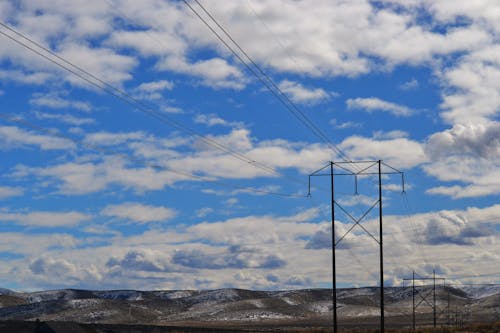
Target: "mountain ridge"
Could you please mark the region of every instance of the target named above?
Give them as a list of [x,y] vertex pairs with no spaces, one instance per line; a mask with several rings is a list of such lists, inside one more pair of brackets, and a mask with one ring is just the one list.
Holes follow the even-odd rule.
[[[307,325],[328,326],[331,322],[333,305],[332,300],[332,289],[309,289],[266,291],[226,288],[210,290],[160,290],[152,291],[130,290],[101,290],[67,289],[27,292],[17,292],[6,289],[0,289],[0,320],[17,320],[70,321],[83,323],[175,325],[190,324],[201,324],[209,326],[226,325],[249,327],[253,325]],[[436,288],[436,307],[440,313],[439,321],[450,321],[450,307],[454,313],[458,310],[467,315],[470,321],[491,321],[500,319],[500,285],[490,286],[445,287],[441,286]],[[379,316],[379,287],[363,287],[361,288],[342,288],[337,290],[337,301],[339,321],[371,322]],[[412,287],[388,287],[384,289],[385,303],[385,315],[390,320],[401,322],[407,321],[412,312]],[[432,312],[432,286],[416,287],[416,299],[421,303],[416,312],[421,321],[428,320]]]

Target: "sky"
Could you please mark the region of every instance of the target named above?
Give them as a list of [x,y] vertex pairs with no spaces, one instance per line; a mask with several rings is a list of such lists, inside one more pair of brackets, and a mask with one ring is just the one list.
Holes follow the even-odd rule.
[[[370,165],[344,162],[378,161],[404,172],[404,192],[400,174],[382,175],[384,285],[399,285],[414,272],[425,278],[435,273],[450,283],[500,283],[500,237],[500,3],[496,1],[397,0],[377,1],[325,1],[246,0],[232,1],[102,0],[0,1],[0,238],[0,287],[18,290],[73,288],[104,289],[212,289],[229,287],[268,290],[331,287],[331,197],[329,176],[312,177],[309,197],[309,175],[333,161],[355,172]],[[356,177],[335,175],[337,286],[371,286],[379,284],[378,178],[374,174]]]

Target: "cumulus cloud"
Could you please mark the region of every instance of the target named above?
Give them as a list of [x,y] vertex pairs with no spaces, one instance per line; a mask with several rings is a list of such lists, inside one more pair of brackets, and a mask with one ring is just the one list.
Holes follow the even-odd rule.
[[[142,285],[142,289],[161,288],[191,288],[195,287],[216,288],[229,285],[251,288],[296,287],[309,287],[330,279],[329,270],[323,270],[331,261],[329,222],[313,223],[303,223],[316,214],[310,212],[302,216],[270,217],[248,217],[240,220],[230,219],[216,223],[202,223],[178,232],[155,230],[128,236],[117,236],[111,244],[90,248],[74,247],[75,238],[46,235],[4,235],[13,242],[0,244],[0,251],[10,251],[14,246],[24,253],[33,253],[34,249],[45,252],[47,256],[30,259],[29,264],[11,263],[17,267],[28,266],[26,271],[22,271],[24,279],[30,279],[30,285],[90,285],[97,281],[101,286]],[[417,268],[422,273],[439,267],[444,272],[459,274],[473,274],[474,267],[495,267],[498,235],[494,231],[500,216],[500,209],[498,205],[485,208],[470,208],[465,210],[429,212],[413,215],[409,224],[409,219],[399,215],[385,215],[386,269],[399,275]],[[370,275],[369,259],[376,244],[360,233],[354,233],[352,239],[346,238],[340,243],[338,261],[341,276],[360,283],[368,283],[374,279]],[[442,257],[421,259],[431,251],[446,251]],[[378,219],[367,220],[365,226],[370,230],[376,230]],[[350,226],[336,223],[337,238]],[[46,272],[68,270],[63,274],[55,276]],[[206,275],[208,269],[211,279],[203,279],[200,274]],[[54,243],[66,245],[54,249]],[[106,283],[105,279],[112,279],[115,283]],[[207,245],[214,241],[218,245]]]
[[[58,276],[61,280],[64,279],[61,283],[63,285],[73,285],[76,283],[90,283],[90,281],[99,281],[103,277],[98,271],[95,266],[91,265],[87,267],[82,267],[68,260],[62,258],[40,257],[31,262],[28,267],[35,277],[46,281],[50,281],[50,276]],[[48,282],[51,284],[54,282]]]
[[472,245],[469,239],[475,237],[482,237],[490,235],[491,230],[485,227],[481,228],[477,226],[468,226],[467,216],[450,212],[443,211],[433,216],[428,222],[425,232],[429,244],[433,245],[450,243],[463,245],[467,244]]
[[165,260],[162,260],[162,257],[154,253],[141,250],[131,250],[125,254],[123,258],[119,258],[113,257],[108,260],[105,267],[116,270],[131,271],[161,272],[168,272],[172,271],[172,269]]
[[214,114],[199,114],[194,118],[194,122],[197,123],[203,124],[209,127],[216,126],[238,127],[243,127],[243,124],[239,122],[229,122],[225,120]]
[[38,93],[33,95],[29,102],[34,106],[50,108],[55,109],[74,109],[82,111],[89,112],[93,109],[90,103],[82,101],[76,101],[65,99],[59,95],[54,93],[48,94],[42,94]]
[[462,157],[452,156],[424,166],[424,169],[426,173],[442,181],[455,183],[451,185],[436,186],[427,190],[427,193],[434,194],[446,195],[456,199],[462,198],[479,197],[493,195],[500,193],[499,187],[500,183],[498,180],[499,172],[499,165],[488,160],[471,157]]
[[245,88],[246,80],[239,68],[231,64],[226,60],[222,58],[215,58],[197,61],[193,63],[186,62],[186,59],[172,57],[163,60],[158,66],[159,69],[172,71],[192,75],[201,79],[200,83],[217,89],[224,88],[229,88],[237,90]]
[[206,269],[214,269],[235,268],[240,269],[249,268],[272,269],[280,268],[287,263],[277,255],[264,253],[257,248],[252,248],[233,245],[222,253],[207,253],[197,249],[185,251],[181,250],[175,252],[172,261],[176,264],[191,268]]
[[[425,145],[399,130],[375,134],[371,137],[351,136],[338,145],[351,157],[383,159],[391,165],[407,168],[423,165],[426,173],[448,184],[431,188],[427,192],[459,198],[498,194],[500,190],[497,140],[499,103],[497,33],[500,29],[498,11],[486,2],[400,1],[398,7],[363,1],[258,1],[252,6],[266,24],[255,24],[255,12],[236,2],[220,2],[209,0],[205,4],[260,66],[279,78],[282,87],[296,103],[311,103],[333,97],[325,88],[311,88],[291,80],[282,81],[290,73],[306,79],[315,78],[353,77],[382,70],[386,72],[399,65],[432,66],[432,73],[442,88],[442,117],[452,128],[430,136]],[[46,277],[63,283],[93,279],[88,257],[100,263],[99,272],[136,271],[142,286],[162,287],[197,286],[218,287],[234,283],[241,287],[265,287],[279,283],[288,286],[323,283],[331,277],[323,269],[329,262],[329,228],[319,221],[318,213],[307,212],[306,216],[247,216],[185,226],[186,230],[150,231],[129,237],[117,234],[102,246],[83,249],[75,246],[86,242],[81,236],[1,234],[10,242],[0,244],[3,251],[27,254],[49,252],[53,257],[35,258],[21,274],[9,274],[36,281],[49,271],[71,273]],[[77,0],[67,6],[58,2],[26,2],[20,7],[11,2],[0,2],[0,14],[16,27],[75,63],[117,86],[122,86],[141,70],[151,70],[147,75],[176,73],[185,84],[202,85],[218,89],[242,89],[253,83],[237,62],[181,2],[122,2],[119,13],[107,2]],[[403,216],[388,216],[388,231],[399,234],[398,241],[387,238],[388,255],[401,263],[402,253],[408,254],[408,262],[425,271],[429,269],[414,253],[417,246],[468,259],[453,261],[454,271],[467,272],[478,267],[469,260],[475,260],[486,268],[498,262],[498,235],[495,230],[499,216],[497,206],[486,209],[435,212],[413,216],[424,241],[419,244],[400,227]],[[18,178],[36,176],[37,184],[46,188],[55,187],[59,194],[77,195],[119,188],[139,192],[163,189],[188,177],[109,158],[81,157],[73,162],[68,154],[48,164],[36,167],[16,166]],[[112,145],[147,162],[217,179],[250,179],[273,176],[192,139],[152,137],[142,132],[98,133],[74,133],[85,135],[87,142]],[[211,126],[230,126],[238,129],[211,137],[238,151],[285,173],[291,171],[306,174],[331,158],[331,152],[323,144],[258,139],[257,135],[213,114],[195,117],[195,122]],[[6,66],[0,73],[0,80],[26,84],[72,84],[82,86],[82,82],[6,39],[0,39],[0,58]],[[90,119],[62,115],[62,108],[87,111],[94,107],[80,98],[74,100],[64,95],[32,95],[32,107],[56,109],[59,114],[35,113],[40,119],[60,121],[76,125],[91,124]],[[11,127],[1,127],[0,134],[3,149],[26,147],[47,150],[64,150],[74,147],[71,143]],[[386,112],[399,116],[410,116],[415,110],[402,105],[372,97],[350,99],[347,107]],[[9,222],[30,226],[35,223],[80,226],[77,216],[60,216],[50,223],[47,215],[3,211]],[[169,214],[160,207],[142,206],[113,212],[113,206],[106,207],[114,217],[154,221]],[[142,84],[130,83],[133,96],[156,99],[173,87],[173,80],[161,80]],[[172,265],[189,269],[210,269],[211,279],[188,276],[174,281]],[[18,195],[22,190],[12,187],[0,187],[0,197]],[[419,82],[413,79],[400,85],[402,90],[417,89]],[[269,47],[269,29],[281,44],[281,48]],[[417,17],[415,9],[424,11],[436,25]],[[340,128],[353,128],[361,125],[351,122],[331,124]],[[444,261],[435,265],[446,272],[450,264]],[[259,249],[243,247],[245,243],[259,243]],[[341,263],[352,270],[353,262],[346,260]],[[253,268],[253,272],[238,274],[242,268]],[[151,252],[143,251],[144,243],[156,250]],[[159,109],[179,111],[163,104]],[[212,211],[205,209],[198,212],[201,217]],[[84,266],[89,269],[89,275],[77,269]],[[130,276],[118,282],[130,285]],[[136,213],[147,208],[154,214]],[[177,266],[171,262],[175,256],[178,247]],[[200,243],[218,244],[203,248]],[[111,245],[115,252],[108,261]],[[472,256],[470,244],[476,245]],[[206,262],[195,261],[198,255]],[[347,248],[350,238],[342,242]]]
[[119,185],[127,189],[131,189],[139,192],[159,190],[175,182],[192,178],[181,174],[173,173],[167,170],[157,170],[150,167],[136,168],[128,167],[124,161],[114,158],[108,158],[103,161],[94,163],[90,162],[78,163],[69,162],[53,166],[37,168],[33,168],[17,166],[17,175],[24,177],[31,175],[44,179],[48,179],[51,183],[57,187],[59,192],[66,194],[79,195],[101,191],[107,188],[108,186]]
[[383,111],[391,113],[396,116],[408,116],[414,113],[410,108],[405,106],[386,101],[375,97],[368,98],[360,98],[348,99],[346,102],[348,109],[360,109],[365,110],[369,112],[376,111]]
[[223,221],[209,223],[203,222],[190,227],[186,231],[193,237],[197,237],[209,240],[214,243],[223,242],[233,245],[249,243],[257,243],[262,244],[275,242],[279,240],[295,240],[301,237],[312,235],[318,228],[318,225],[309,221],[314,221],[319,213],[319,208],[304,211],[297,215],[281,217],[265,216],[249,216],[238,218],[233,218]]
[[355,122],[351,121],[344,122],[340,122],[336,119],[332,119],[330,122],[330,124],[334,126],[337,129],[342,129],[361,128],[363,124]]
[[496,158],[500,153],[500,144],[499,137],[500,125],[496,121],[488,124],[481,124],[455,125],[451,129],[431,135],[426,143],[425,150],[432,163],[424,166],[424,171],[442,181],[456,183],[449,185],[440,185],[429,189],[426,193],[450,196],[454,198],[476,197],[490,195],[499,193],[497,180],[499,164]]
[[312,280],[308,277],[306,277],[299,275],[294,275],[290,277],[285,281],[286,284],[294,286],[307,286],[311,285]]
[[12,221],[21,225],[37,227],[69,227],[77,225],[92,218],[92,216],[73,211],[67,212],[57,212],[36,211],[28,213],[0,213],[0,220],[5,221]]
[[404,91],[415,90],[419,87],[419,81],[414,78],[401,84],[399,88]]
[[169,91],[173,89],[174,85],[173,81],[162,80],[158,80],[160,81],[155,81],[142,83],[133,90],[139,98],[144,99],[159,100],[163,98],[162,91],[169,90]]
[[83,125],[93,124],[96,122],[95,119],[91,118],[76,117],[72,115],[68,114],[62,114],[48,113],[40,112],[36,111],[34,114],[36,118],[44,120],[50,120],[57,121],[65,123],[72,125],[80,126]]
[[37,147],[42,150],[64,150],[74,148],[74,143],[68,140],[48,135],[36,134],[30,131],[27,131],[15,126],[0,126],[0,138],[2,142],[0,144],[0,149],[5,150],[9,150],[20,147]]
[[410,168],[426,162],[427,158],[424,151],[424,147],[421,143],[405,138],[399,138],[380,140],[357,136],[353,136],[344,140],[339,146],[345,151],[347,155],[353,158],[354,160],[359,159],[381,159],[389,164],[403,168]]
[[105,216],[115,217],[140,223],[157,222],[161,221],[165,222],[172,218],[176,215],[175,211],[169,208],[160,206],[144,205],[144,204],[128,202],[117,205],[108,205],[102,210],[101,214]]
[[[381,59],[384,66],[406,63],[418,64],[446,54],[474,49],[488,41],[488,33],[474,25],[450,29],[444,33],[433,31],[429,27],[418,24],[412,15],[413,8],[402,7],[400,12],[393,11],[389,6],[378,8],[368,2],[346,3],[342,1],[311,3],[263,2],[256,4],[254,9],[230,3],[218,4],[209,1],[205,4],[217,18],[223,17],[234,38],[240,42],[256,62],[282,72],[289,72],[328,77],[340,75],[353,76],[369,72],[376,63],[373,58]],[[152,57],[157,61],[157,69],[177,72],[200,77],[202,83],[217,88],[230,88],[241,89],[246,83],[239,69],[220,57],[191,62],[188,56],[192,50],[208,48],[226,56],[226,52],[183,4],[168,2],[139,7],[135,3],[127,2],[121,5],[121,12],[127,13],[128,26],[120,24],[121,20],[115,20],[116,12],[108,3],[94,3],[86,8],[80,4],[73,7],[34,3],[13,14],[12,21],[17,23],[21,30],[36,36],[40,41],[50,41],[60,35],[75,43],[66,43],[60,47],[60,54],[111,82],[121,83],[130,77],[130,72],[136,63],[129,49],[137,51],[137,56]],[[281,48],[266,48],[270,29],[279,41],[286,41]],[[4,56],[10,56],[17,62],[29,67],[34,65],[15,56],[12,51],[4,50]],[[255,13],[266,13],[260,16],[266,25],[255,25]],[[91,49],[86,46],[87,39],[102,39]],[[436,9],[432,13],[437,15],[443,12]],[[44,29],[39,29],[40,22],[44,22]],[[142,29],[134,29],[130,26],[136,26]],[[247,33],[250,26],[253,33]],[[473,17],[479,21],[482,17]]]
[[297,103],[312,104],[321,102],[327,100],[331,95],[321,88],[316,88],[310,89],[305,87],[297,82],[287,80],[283,80],[277,85],[286,95],[290,96],[291,100]]
[[496,55],[500,50],[500,45],[491,45],[476,50],[466,55],[457,62],[457,65],[445,69],[441,74],[441,79],[449,89],[444,90],[443,94],[443,102],[441,106],[444,111],[442,114],[443,119],[449,123],[454,124],[462,124],[475,123],[484,124],[492,120],[494,120],[500,109],[500,84],[498,78],[500,74],[500,62]]
[[[65,59],[71,59],[71,62],[86,70],[94,75],[98,75],[99,79],[110,84],[119,85],[123,82],[132,78],[131,71],[137,64],[137,60],[132,56],[119,54],[112,49],[103,47],[99,48],[93,48],[84,44],[68,43],[62,45],[59,55]],[[68,73],[67,80],[78,86],[89,86],[88,83]]]
[[500,123],[496,122],[492,122],[487,124],[469,124],[465,125],[459,124],[454,125],[451,129],[436,133],[430,136],[426,144],[426,151],[431,158],[435,159],[455,155],[461,155],[465,154],[485,158],[492,158],[500,156]]
[[0,199],[3,199],[16,196],[20,196],[23,195],[24,191],[23,188],[17,187],[4,186],[0,186]]
[[8,70],[2,69],[0,72],[0,76],[1,80],[18,82],[26,84],[35,84],[39,85],[49,80],[54,78],[54,76],[48,73],[18,70]]
[[399,130],[391,130],[393,131],[385,132],[381,131],[377,131],[373,133],[373,137],[376,139],[391,139],[406,138],[410,135],[407,132]]
[[8,253],[15,253],[27,256],[33,255],[33,253],[44,253],[60,249],[68,250],[77,246],[81,242],[73,236],[68,234],[54,232],[48,233],[42,233],[32,234],[16,232],[3,232],[1,236],[10,241],[6,242],[2,242],[0,245],[0,251]]
[[160,80],[158,81],[148,82],[140,84],[136,89],[136,90],[146,92],[155,92],[163,90],[172,90],[175,84],[171,81],[164,80]]
[[214,212],[214,209],[210,207],[204,207],[195,211],[196,216],[200,218],[203,218],[210,214]]
[[137,132],[114,133],[106,132],[100,131],[102,132],[89,133],[85,135],[85,141],[93,145],[106,146],[120,145],[121,144],[129,141],[140,140],[144,140],[146,135],[142,132],[137,131]]
[[[355,226],[353,230],[349,231],[354,224],[354,221],[348,219],[347,223],[336,220],[335,227],[335,242],[337,250],[348,250],[356,246],[357,243],[366,241],[367,234],[362,231],[361,234],[356,234],[356,228],[360,228],[359,226]],[[304,248],[309,250],[332,249],[332,244],[331,223],[327,224],[323,224],[320,229],[309,238]],[[359,223],[367,224],[365,219]],[[357,229],[359,232],[361,229]]]

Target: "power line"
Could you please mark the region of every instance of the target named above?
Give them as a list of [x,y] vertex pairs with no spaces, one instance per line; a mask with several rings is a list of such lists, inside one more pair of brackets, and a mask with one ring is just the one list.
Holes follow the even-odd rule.
[[402,193],[403,202],[403,206],[406,212],[405,214],[409,223],[411,231],[413,232],[413,235],[418,248],[419,248],[419,252],[422,258],[424,263],[428,262],[426,253],[424,245],[424,237],[420,231],[421,231],[417,226],[413,219],[411,209],[410,203],[406,192]]
[[[273,168],[250,158],[243,154],[221,144],[217,141],[203,135],[168,117],[158,112],[151,107],[138,100],[126,92],[108,83],[91,73],[67,60],[30,38],[11,27],[0,21],[0,25],[20,37],[28,41],[32,44],[56,58],[54,59],[4,32],[0,31],[1,34],[15,42],[83,80],[93,86],[117,98],[130,105],[136,109],[167,125],[180,130],[200,139],[206,144],[224,152],[245,163],[271,174],[284,177],[297,183],[303,184],[303,181],[294,178],[289,176],[285,176]],[[63,61],[63,64],[57,60]]]
[[488,277],[492,276],[493,277],[500,277],[500,271],[498,272],[489,273],[470,275],[466,275],[452,276],[446,277],[449,279],[456,279],[471,278],[475,278]]
[[304,70],[294,57],[287,52],[286,48],[279,38],[278,37],[270,28],[265,22],[262,18],[257,12],[251,3],[251,0],[247,0],[246,3],[247,1],[248,6],[254,14],[256,18],[260,21],[262,25],[274,38],[277,43],[285,52],[286,57],[292,60],[293,63],[303,72],[304,72]]
[[277,196],[281,197],[298,198],[304,198],[308,196],[304,195],[300,195],[283,193],[258,189],[254,188],[240,186],[216,180],[206,177],[195,175],[185,172],[180,171],[161,165],[155,164],[139,158],[130,156],[130,155],[107,148],[87,143],[77,139],[34,124],[20,118],[16,118],[4,113],[0,113],[0,117],[8,121],[19,124],[45,134],[62,139],[68,140],[78,145],[104,154],[117,156],[128,160],[132,162],[139,163],[156,170],[165,171],[189,178],[214,184],[221,186],[243,191],[246,192],[251,192],[260,194]]
[[344,152],[343,152],[336,146],[332,142],[297,106],[277,85],[246,52],[235,40],[229,33],[208,11],[198,0],[194,0],[203,11],[206,14],[237,48],[249,62],[245,61],[240,54],[224,40],[224,39],[189,3],[187,0],[182,0],[186,5],[209,29],[240,62],[258,79],[262,82],[267,89],[282,103],[289,112],[293,115],[317,137],[322,141],[333,151],[345,161],[351,161]]

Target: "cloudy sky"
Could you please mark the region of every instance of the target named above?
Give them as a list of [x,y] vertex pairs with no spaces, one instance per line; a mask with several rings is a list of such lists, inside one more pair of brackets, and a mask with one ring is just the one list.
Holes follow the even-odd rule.
[[[20,290],[64,288],[208,289],[226,287],[280,289],[331,286],[331,238],[329,177],[312,178],[312,196],[307,198],[309,174],[332,161],[380,160],[405,173],[405,194],[401,190],[401,178],[396,175],[383,177],[385,276],[386,284],[398,284],[414,270],[423,277],[435,272],[449,281],[473,283],[499,282],[500,242],[500,4],[496,1],[397,0],[389,1],[309,1],[253,0],[227,1],[106,0],[8,1],[0,1],[0,173],[0,286]],[[376,241],[358,225],[337,244],[339,286],[378,284],[378,250]],[[344,177],[336,182],[336,200],[356,221],[376,202],[377,180],[367,176],[358,178],[357,190],[352,178]],[[348,231],[354,221],[339,209],[335,229],[337,241]],[[363,218],[362,226],[377,239],[377,208]]]

